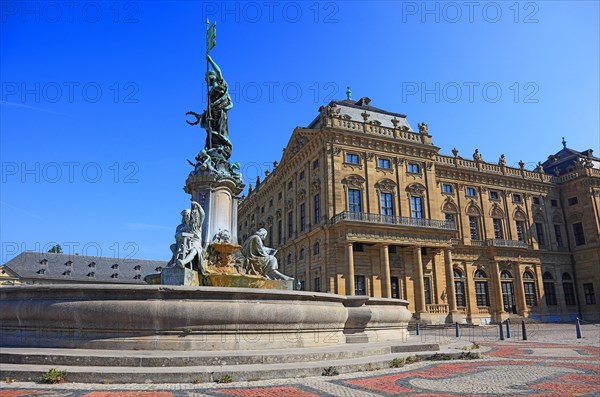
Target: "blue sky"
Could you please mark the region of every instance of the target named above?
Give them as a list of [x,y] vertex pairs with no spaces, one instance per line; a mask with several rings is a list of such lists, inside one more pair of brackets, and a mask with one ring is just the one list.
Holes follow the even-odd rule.
[[205,131],[185,124],[185,111],[203,111],[206,90],[203,86],[206,16],[217,22],[217,45],[211,53],[231,87],[234,107],[230,112],[230,136],[234,145],[232,161],[239,161],[248,184],[279,158],[294,127],[307,125],[317,114],[318,107],[332,99],[344,99],[347,84],[351,86],[353,100],[368,95],[374,106],[406,114],[413,128],[421,121],[427,122],[435,144],[447,155],[454,146],[467,158],[478,148],[485,160],[496,161],[503,152],[511,166],[522,159],[529,167],[560,149],[563,135],[572,149],[593,149],[599,154],[599,67],[599,1],[479,2],[370,2],[350,1],[300,2],[143,1],[103,2],[1,2],[0,67],[1,92],[0,119],[1,170],[1,264],[23,250],[44,250],[59,242],[68,253],[167,260],[180,210],[189,205],[189,196],[181,190],[191,168],[187,163],[203,146]]

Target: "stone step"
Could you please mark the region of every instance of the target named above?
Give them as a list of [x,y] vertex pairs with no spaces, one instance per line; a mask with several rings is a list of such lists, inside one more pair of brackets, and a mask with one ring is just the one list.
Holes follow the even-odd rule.
[[246,381],[289,378],[298,378],[310,376],[320,376],[328,368],[333,367],[339,374],[389,368],[393,359],[402,357],[415,356],[417,361],[426,360],[437,354],[443,355],[445,359],[461,357],[466,352],[455,349],[444,349],[440,351],[423,351],[416,353],[393,353],[371,356],[342,359],[326,359],[319,361],[233,365],[145,367],[91,366],[69,365],[13,364],[1,364],[0,369],[0,378],[4,379],[8,378],[20,381],[36,381],[44,373],[53,368],[66,372],[66,382],[95,383],[182,383],[214,382],[220,379],[228,378],[233,381]]
[[380,343],[339,345],[329,347],[286,349],[275,349],[268,351],[217,351],[203,352],[191,351],[187,352],[177,351],[140,351],[42,348],[0,348],[0,364],[11,364],[95,366],[102,367],[107,366],[130,367],[172,367],[241,365],[291,363],[349,359],[405,352],[434,351],[439,350],[439,345],[434,343],[396,342],[392,343]]

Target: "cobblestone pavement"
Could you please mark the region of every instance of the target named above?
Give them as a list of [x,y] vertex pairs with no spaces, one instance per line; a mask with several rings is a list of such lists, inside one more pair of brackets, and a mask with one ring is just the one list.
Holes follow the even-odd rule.
[[459,341],[447,335],[425,330],[420,338],[430,341],[451,342],[455,345],[477,343],[485,353],[484,358],[476,360],[426,361],[407,365],[401,368],[326,377],[231,383],[227,384],[170,384],[148,385],[131,384],[125,385],[76,384],[44,385],[33,383],[0,383],[0,397],[34,396],[39,397],[228,397],[236,396],[245,397],[383,397],[403,395],[416,397],[439,396],[534,396],[538,397],[589,396],[600,396],[600,325],[587,325],[583,327],[584,339],[576,339],[573,325],[553,325],[530,327],[528,341],[523,341],[519,331],[514,330],[511,338],[499,342],[497,333],[494,337],[492,327],[471,333],[465,332]]

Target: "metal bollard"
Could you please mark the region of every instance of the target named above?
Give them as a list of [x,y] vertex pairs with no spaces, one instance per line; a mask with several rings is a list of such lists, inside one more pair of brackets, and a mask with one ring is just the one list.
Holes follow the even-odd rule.
[[505,340],[504,336],[503,325],[502,327],[502,322],[500,322],[499,325],[499,338],[501,341]]
[[581,327],[579,318],[577,318],[576,321],[576,335],[577,339],[581,339],[582,338]]
[[511,336],[510,321],[508,318],[506,321],[506,337],[507,339],[511,338]]
[[416,325],[416,335],[419,336],[420,334],[420,326],[418,322]]
[[459,324],[457,321],[455,324],[455,334],[456,338],[460,338],[460,329]]
[[527,336],[526,325],[525,320],[522,320],[522,340],[527,340]]

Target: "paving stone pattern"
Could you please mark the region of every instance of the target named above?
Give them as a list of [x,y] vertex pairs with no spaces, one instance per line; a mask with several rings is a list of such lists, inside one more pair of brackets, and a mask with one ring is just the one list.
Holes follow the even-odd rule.
[[512,332],[512,338],[500,342],[491,328],[465,333],[457,340],[446,334],[442,335],[427,329],[420,337],[455,343],[462,341],[478,343],[486,356],[479,360],[426,361],[407,365],[401,368],[380,370],[336,376],[230,383],[129,385],[76,384],[44,385],[33,383],[0,383],[0,397],[34,396],[39,397],[267,397],[375,397],[406,396],[417,397],[440,396],[521,396],[549,397],[580,396],[600,396],[600,325],[588,324],[583,327],[584,338],[576,339],[573,324],[536,324],[529,333],[528,341],[522,341],[520,332],[516,329]]

